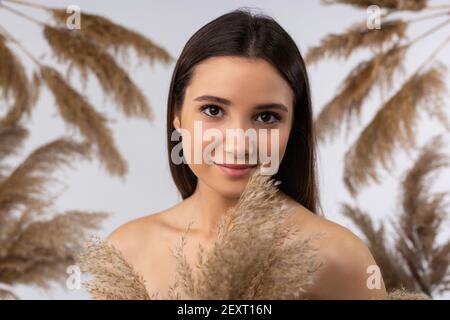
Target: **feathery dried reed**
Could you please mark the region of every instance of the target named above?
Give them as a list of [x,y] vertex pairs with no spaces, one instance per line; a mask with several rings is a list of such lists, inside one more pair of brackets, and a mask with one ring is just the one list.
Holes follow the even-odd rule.
[[395,231],[394,244],[395,251],[389,248],[390,246],[386,239],[385,224],[381,223],[379,228],[375,229],[369,214],[344,203],[342,212],[353,221],[362,232],[375,259],[383,272],[383,277],[387,289],[398,288],[405,288],[411,291],[417,291],[429,296],[442,293],[450,288],[449,272],[450,262],[450,241],[439,244],[437,240],[437,236],[447,215],[445,198],[450,194],[444,192],[434,193],[430,191],[431,175],[437,171],[450,165],[450,158],[441,152],[443,144],[441,136],[437,136],[424,146],[412,167],[408,170],[403,179],[398,220],[392,222]]
[[330,101],[325,105],[315,120],[315,127],[318,138],[322,141],[331,140],[341,127],[346,124],[348,134],[355,119],[359,119],[362,105],[372,91],[378,86],[382,88],[390,86],[396,73],[403,71],[403,66],[404,56],[406,49],[402,46],[395,45],[386,52],[376,54],[372,59],[362,62],[355,68],[351,71],[342,84],[338,94]]
[[121,252],[105,241],[101,241],[97,236],[85,243],[84,249],[76,258],[76,262],[82,272],[89,272],[96,276],[93,281],[83,283],[86,287],[94,299],[110,300],[119,299],[148,300],[157,298],[154,296],[150,296],[146,290],[144,280],[124,258]]
[[383,8],[395,10],[399,10],[418,11],[423,10],[427,5],[427,0],[321,0],[325,4],[336,4],[338,3],[351,5],[365,9],[372,5],[376,5]]
[[308,50],[305,60],[307,64],[312,64],[318,62],[319,60],[331,57],[343,58],[347,58],[358,49],[364,48],[377,49],[381,48],[383,45],[390,44],[394,41],[404,38],[406,34],[407,23],[402,20],[391,20],[382,23],[380,27],[382,30],[367,28],[366,24],[357,23],[349,28],[342,34],[331,34],[325,37],[319,45]]
[[[90,145],[86,143],[78,143],[68,139],[59,139],[42,146],[33,151],[25,160],[8,175],[0,178],[0,281],[1,285],[32,284],[46,289],[55,281],[63,281],[66,276],[66,269],[69,265],[74,263],[74,253],[87,239],[87,232],[91,229],[97,228],[100,222],[106,215],[101,212],[85,212],[74,210],[68,211],[61,214],[49,215],[56,210],[51,207],[54,199],[49,189],[49,183],[55,181],[50,175],[55,170],[63,165],[71,167],[73,158],[80,157],[89,158]],[[20,141],[24,135],[21,127],[0,128],[0,138],[11,141]],[[16,297],[10,290],[2,289],[1,298],[12,298]],[[7,155],[14,151],[14,148],[4,148],[2,154]]]
[[113,57],[93,41],[84,35],[78,30],[71,30],[64,28],[57,28],[46,25],[44,28],[44,35],[58,59],[69,63],[69,70],[74,67],[79,70],[84,81],[87,79],[89,70],[95,75],[106,94],[111,96],[116,103],[120,106],[122,112],[129,117],[140,117],[152,120],[153,116],[146,98],[141,91],[131,79],[123,68],[117,64]]
[[[177,262],[177,280],[169,291],[169,298],[179,298],[182,294],[192,299],[300,299],[306,286],[312,283],[315,270],[321,266],[315,259],[315,250],[310,243],[312,238],[293,238],[296,231],[289,227],[286,220],[291,212],[285,201],[278,196],[274,181],[265,176],[255,174],[250,180],[237,205],[228,211],[219,222],[216,230],[216,237],[211,249],[206,251],[201,246],[195,271],[188,263],[183,253],[184,236],[189,230],[189,226],[182,237],[182,244],[172,252]],[[103,296],[118,299],[125,299],[129,295],[144,296],[145,285],[136,282],[136,272],[125,262],[116,262],[120,267],[110,271],[104,265],[114,265],[121,253],[110,253],[112,246],[93,240],[87,247],[87,251],[81,254],[78,262],[84,270],[94,275],[92,282],[87,284],[88,289],[94,297]],[[129,293],[118,292],[117,288],[123,284],[124,288],[129,288],[130,278],[134,279]],[[118,274],[125,269],[126,275]],[[133,294],[137,289],[141,294]],[[98,250],[104,252],[99,255]]]
[[3,98],[8,102],[12,97],[13,101],[12,106],[4,116],[0,120],[0,126],[8,126],[17,123],[24,113],[30,117],[32,106],[38,97],[37,93],[38,91],[35,81],[30,84],[23,66],[14,53],[10,50],[6,44],[6,39],[0,32],[0,88],[3,92]]
[[72,165],[71,159],[78,157],[82,157],[90,159],[90,153],[89,155],[90,146],[85,143],[81,144],[68,139],[59,139],[42,146],[33,151],[29,156],[4,179],[0,183],[0,215],[7,211],[19,208],[22,206],[28,207],[36,203],[41,203],[41,199],[46,199],[49,193],[45,187],[45,185],[54,180],[49,174],[59,167]]
[[414,290],[416,285],[403,264],[397,263],[400,261],[397,252],[390,247],[386,233],[385,225],[381,223],[378,227],[374,227],[374,222],[369,213],[357,207],[346,204],[343,204],[340,212],[352,220],[356,227],[360,229],[373,256],[383,273],[383,279],[387,290],[404,287],[410,290]]
[[434,292],[442,293],[450,288],[450,239],[442,244],[438,244],[437,236],[448,216],[446,197],[450,196],[449,192],[430,193],[430,185],[432,174],[436,174],[438,170],[448,167],[450,163],[450,158],[442,152],[443,146],[442,136],[437,136],[422,148],[418,158],[412,167],[405,176],[402,183],[402,209],[398,224],[394,225],[399,236],[397,244],[397,250],[406,262],[408,268],[420,291],[430,295]]
[[[250,179],[247,186],[237,204],[223,216],[216,228],[216,237],[211,248],[206,250],[200,246],[195,270],[189,263],[183,253],[186,235],[189,231],[189,226],[181,236],[181,244],[173,252],[177,265],[177,279],[169,291],[169,299],[189,298],[198,300],[207,299],[227,300],[232,299],[244,300],[261,299],[306,299],[305,288],[314,282],[315,274],[321,266],[316,250],[311,241],[322,234],[303,238],[297,235],[298,230],[290,227],[286,222],[292,210],[277,193],[277,182],[256,172]],[[85,251],[79,255],[78,263],[84,272],[90,273],[94,277],[85,283],[86,287],[95,299],[150,299],[147,292],[144,279],[127,263],[118,249],[104,241],[95,238],[87,243]],[[426,297],[403,290],[400,296],[397,291],[389,295],[389,299],[428,299]],[[156,292],[152,298],[158,297]]]
[[[111,48],[117,53],[120,52],[121,55],[126,56],[128,49],[133,47],[139,58],[146,59],[152,66],[157,61],[167,64],[174,60],[166,50],[159,46],[149,39],[138,33],[129,29],[119,25],[104,17],[92,14],[82,13],[81,18],[82,22],[81,31],[85,36],[93,40],[104,49]],[[54,19],[61,24],[66,24],[67,16],[66,10],[60,9],[52,9],[51,12]]]
[[3,165],[3,160],[8,156],[15,154],[20,147],[22,146],[23,142],[28,135],[28,131],[23,127],[17,124],[6,126],[2,123],[0,126],[0,142],[1,140],[0,149],[0,181],[2,180],[5,172],[8,168],[4,163]]
[[[400,288],[402,289],[395,289],[389,292],[388,296],[386,300],[431,300],[431,298],[430,297],[426,295],[421,293],[417,293],[410,291],[409,291],[404,288]],[[376,300],[380,300],[378,299],[373,299]]]
[[111,131],[107,126],[105,118],[99,113],[94,108],[83,96],[70,86],[60,74],[54,69],[48,66],[41,66],[41,76],[54,96],[61,116],[65,122],[75,126],[88,141],[94,142],[97,147],[99,157],[105,165],[109,173],[113,175],[123,176],[127,170],[127,164],[116,147]]
[[[300,299],[306,286],[312,283],[314,271],[321,265],[315,260],[314,250],[310,242],[313,237],[307,239],[293,237],[297,230],[292,229],[286,224],[292,209],[278,195],[275,181],[269,180],[269,176],[260,175],[257,171],[250,179],[247,186],[237,204],[224,215],[217,228],[217,235],[210,251],[199,257],[199,279],[196,279],[195,274],[181,258],[180,254],[176,255],[178,264],[182,270],[182,288],[185,294],[195,299]],[[283,242],[288,238],[296,240],[287,243]]]
[[[74,263],[74,252],[78,251],[89,230],[97,227],[106,214],[102,212],[85,212],[74,210],[50,216],[54,199],[48,187],[49,183],[57,180],[48,175],[62,165],[69,165],[75,156],[90,158],[91,142],[96,143],[100,156],[110,173],[121,175],[126,173],[126,164],[115,147],[111,131],[106,125],[106,118],[96,111],[84,97],[69,85],[56,70],[44,65],[5,29],[0,26],[0,92],[7,104],[12,100],[12,106],[0,120],[0,285],[0,298],[18,298],[12,291],[4,287],[20,284],[36,285],[47,289],[53,281],[65,280],[67,266]],[[139,58],[144,58],[152,64],[157,61],[168,63],[173,60],[167,52],[142,35],[115,24],[103,17],[91,15],[83,15],[88,35],[51,27],[13,8],[3,6],[13,13],[36,23],[44,28],[44,33],[52,50],[61,61],[69,62],[69,71],[75,67],[80,71],[83,80],[87,80],[88,72],[93,72],[107,96],[111,96],[125,115],[146,118],[152,121],[153,116],[144,95],[106,50],[111,47],[115,52],[126,53],[126,49],[134,48]],[[26,160],[13,170],[3,162],[6,157],[15,153],[29,132],[18,123],[23,114],[31,115],[31,109],[38,97],[41,79],[53,93],[60,113],[65,122],[75,126],[88,141],[84,143],[77,143],[68,139],[60,139],[36,149]],[[34,74],[30,83],[19,59],[7,45],[8,40],[20,49],[38,66],[39,72]],[[45,7],[25,2],[15,2],[40,8]],[[53,12],[53,7],[45,9]],[[55,20],[58,12],[54,10]]]
[[395,94],[384,104],[345,155],[344,182],[350,193],[354,195],[361,186],[366,184],[371,180],[379,182],[377,167],[379,161],[387,171],[391,167],[393,150],[399,145],[407,149],[413,147],[415,143],[414,128],[419,113],[422,109],[431,115],[438,115],[444,123],[448,123],[443,110],[446,90],[444,74],[445,66],[437,63],[436,66],[427,70],[413,74]]
[[72,210],[64,213],[57,214],[50,218],[33,221],[30,213],[26,212],[17,223],[7,242],[2,240],[2,252],[0,259],[0,282],[7,284],[33,284],[43,288],[48,288],[52,281],[63,282],[67,276],[66,270],[68,266],[74,264],[74,251],[81,247],[86,240],[87,231],[98,227],[99,223],[106,217],[107,213],[87,212]]

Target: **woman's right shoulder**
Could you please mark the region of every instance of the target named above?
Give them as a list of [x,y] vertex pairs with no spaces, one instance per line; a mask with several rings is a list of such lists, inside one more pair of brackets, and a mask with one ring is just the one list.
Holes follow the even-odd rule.
[[180,219],[180,214],[185,211],[186,205],[186,200],[184,200],[164,210],[150,214],[147,214],[129,221],[121,225],[115,229],[107,236],[106,240],[111,244],[122,252],[124,256],[134,260],[138,258],[142,253],[143,249],[151,250],[156,245],[161,245],[161,241],[170,241],[171,237],[177,229],[177,223]]
[[150,242],[150,236],[156,233],[161,227],[162,218],[167,210],[145,215],[126,222],[115,229],[106,237],[106,241],[121,251],[123,255],[133,261]]

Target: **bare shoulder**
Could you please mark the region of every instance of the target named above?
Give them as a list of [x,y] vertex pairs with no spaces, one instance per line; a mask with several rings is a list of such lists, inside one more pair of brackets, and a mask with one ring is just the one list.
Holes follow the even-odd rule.
[[170,209],[146,215],[131,220],[121,225],[114,230],[107,236],[106,240],[120,251],[128,261],[133,262],[138,260],[144,250],[149,248],[152,242],[152,237],[157,234],[160,235],[162,228],[162,218]]
[[179,232],[184,230],[183,219],[184,213],[190,209],[188,200],[184,200],[164,210],[143,216],[132,220],[120,226],[110,233],[106,240],[109,242],[122,252],[122,253],[131,263],[136,262],[141,262],[145,261],[145,252],[151,252],[153,256],[159,254],[163,255],[167,252],[163,249],[171,245],[174,239],[177,239]]
[[312,244],[317,250],[317,257],[322,265],[316,275],[315,284],[310,288],[308,296],[312,299],[360,299],[383,298],[387,295],[383,279],[381,273],[371,252],[362,239],[347,228],[337,223],[315,214],[298,204],[295,208],[293,218],[293,223],[298,229],[301,235],[312,236],[320,234],[319,238],[313,238]]

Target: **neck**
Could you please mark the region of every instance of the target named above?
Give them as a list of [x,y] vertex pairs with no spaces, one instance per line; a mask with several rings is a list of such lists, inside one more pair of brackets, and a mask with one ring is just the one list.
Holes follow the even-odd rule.
[[200,181],[199,180],[196,189],[190,198],[192,206],[192,216],[191,221],[193,220],[190,230],[194,233],[196,233],[205,238],[210,239],[213,237],[215,229],[221,217],[226,213],[228,209],[237,204],[239,198],[228,198],[218,193]]

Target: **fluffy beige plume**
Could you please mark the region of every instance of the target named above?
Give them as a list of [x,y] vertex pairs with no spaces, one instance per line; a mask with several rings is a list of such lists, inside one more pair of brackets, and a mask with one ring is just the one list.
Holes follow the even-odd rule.
[[113,57],[99,46],[93,41],[85,36],[78,30],[70,30],[66,28],[57,28],[46,25],[44,28],[44,35],[57,58],[70,64],[69,70],[74,67],[78,69],[81,73],[82,78],[86,81],[89,70],[94,74],[102,87],[105,94],[110,95],[118,105],[123,113],[129,117],[139,117],[151,120],[153,116],[146,98],[141,91],[131,79],[125,70],[115,61]]
[[0,181],[0,213],[2,214],[7,211],[16,209],[22,206],[28,207],[36,203],[40,203],[41,199],[45,199],[50,193],[46,186],[51,182],[56,180],[49,175],[59,167],[66,166],[70,167],[74,158],[79,157],[90,159],[90,146],[86,143],[81,144],[69,139],[59,139],[42,146],[33,151],[29,156],[6,177]]
[[4,179],[4,175],[9,168],[3,161],[7,157],[13,155],[17,153],[19,148],[23,145],[24,140],[28,137],[29,133],[23,126],[16,124],[5,126],[4,124],[0,126],[0,180]]
[[148,295],[143,277],[137,273],[129,263],[124,258],[120,251],[115,248],[110,244],[95,237],[89,241],[85,243],[83,251],[77,256],[76,261],[82,272],[88,272],[94,276],[93,280],[87,281],[83,283],[93,298],[101,300],[131,299],[136,300],[149,300],[157,297]]
[[25,70],[19,59],[16,56],[9,48],[6,43],[7,39],[0,33],[0,89],[6,102],[13,101],[12,106],[0,120],[0,126],[6,127],[17,123],[23,114],[30,116],[32,107],[38,96],[38,89],[37,78],[33,76],[33,80],[31,83],[27,77]]
[[[181,288],[184,294],[195,299],[300,299],[307,285],[312,284],[314,273],[321,265],[315,259],[315,250],[311,244],[312,238],[293,237],[297,230],[292,229],[287,222],[292,210],[277,193],[276,182],[268,176],[261,175],[258,170],[250,179],[247,186],[237,204],[224,215],[217,228],[217,236],[210,251],[200,250],[204,253],[199,257],[200,264],[197,271],[191,270],[181,254],[176,255],[181,276]],[[295,239],[286,243],[285,239]]]
[[41,66],[41,74],[42,78],[54,96],[59,113],[65,122],[77,128],[80,132],[89,142],[93,142],[97,147],[99,158],[104,164],[109,173],[113,175],[124,176],[127,171],[127,164],[117,148],[111,131],[102,115],[96,111],[86,98],[79,93],[54,69],[48,66]]
[[415,127],[419,114],[425,112],[436,117],[448,126],[448,120],[444,112],[446,90],[445,77],[445,65],[437,64],[436,66],[424,71],[413,74],[407,82],[384,104],[371,121],[364,129],[354,144],[346,154],[345,158],[344,177],[345,185],[352,194],[356,194],[359,189],[371,180],[379,182],[377,163],[381,163],[385,169],[389,170],[392,165],[392,155],[398,147],[409,149],[415,145]]
[[399,10],[418,11],[423,10],[427,5],[427,0],[321,0],[325,4],[336,4],[338,3],[352,5],[364,9],[372,5],[376,5],[383,8],[395,10]]
[[308,50],[304,61],[308,64],[312,64],[316,63],[320,60],[330,57],[347,58],[358,49],[364,48],[379,49],[384,45],[392,43],[394,41],[405,37],[406,33],[407,23],[401,20],[393,20],[384,22],[380,26],[381,29],[371,29],[367,28],[366,23],[358,23],[351,27],[341,34],[331,34],[326,36],[319,45]]
[[[33,219],[33,214],[29,210],[23,214],[14,226],[14,233],[8,233],[9,238],[2,241],[2,248],[0,256],[0,283],[13,285],[22,284],[32,284],[48,290],[54,280],[63,283],[67,278],[67,267],[75,263],[74,254],[87,239],[88,231],[98,228],[101,222],[107,215],[106,213],[92,212],[85,212],[72,210],[46,218]],[[35,216],[42,213],[34,213]]]
[[450,196],[449,192],[431,192],[431,183],[438,171],[450,167],[450,157],[442,152],[444,144],[441,136],[436,136],[423,147],[416,161],[406,174],[402,182],[402,208],[398,223],[394,225],[399,236],[397,244],[397,250],[403,258],[419,290],[428,294],[447,292],[450,288],[450,240],[443,242],[438,241],[438,236],[449,214],[447,197]]
[[[383,277],[387,289],[402,288],[412,291],[420,292],[428,296],[445,293],[450,287],[449,275],[450,259],[450,241],[436,241],[443,223],[448,214],[446,198],[450,194],[443,192],[430,192],[432,177],[440,170],[450,166],[450,158],[442,152],[443,146],[442,136],[436,136],[423,147],[417,159],[411,168],[406,172],[401,185],[400,207],[396,210],[400,213],[398,218],[391,222],[395,230],[393,244],[390,243],[385,230],[386,223],[381,223],[376,229],[370,214],[350,205],[344,204],[342,212],[353,221],[363,234],[374,257],[383,272]],[[401,295],[401,291],[397,291],[396,295]]]
[[[322,264],[317,258],[317,252],[312,243],[313,237],[303,237],[297,235],[298,230],[292,229],[286,222],[292,211],[277,193],[277,182],[261,175],[257,171],[251,178],[237,205],[229,210],[223,217],[217,227],[215,240],[211,248],[206,250],[200,246],[197,264],[191,267],[183,253],[186,234],[190,231],[188,226],[181,238],[181,244],[173,253],[177,262],[177,279],[169,291],[168,299],[185,299],[208,300],[212,299],[223,300],[235,299],[242,300],[265,299],[306,299],[305,288],[314,282],[315,273]],[[148,294],[143,278],[124,258],[120,251],[110,244],[97,238],[87,243],[87,250],[79,256],[78,262],[84,272],[89,274],[94,278],[84,283],[94,299],[156,299],[159,293]],[[397,291],[389,295],[389,299],[414,299],[427,297],[403,291],[400,296]]]
[[316,132],[319,139],[323,141],[330,140],[337,134],[341,127],[345,124],[349,133],[355,119],[359,119],[361,114],[362,105],[368,98],[373,89],[378,86],[382,88],[390,86],[392,84],[395,74],[403,70],[402,64],[404,59],[405,47],[394,45],[392,48],[385,52],[377,54],[369,60],[361,62],[345,79],[337,95],[323,107],[315,121]]
[[[106,215],[102,212],[86,212],[75,210],[57,214],[52,206],[55,196],[51,195],[49,184],[57,180],[49,175],[63,165],[71,166],[73,160],[77,157],[89,158],[89,145],[75,142],[68,139],[60,139],[44,145],[36,149],[18,166],[0,178],[0,285],[5,286],[11,286],[19,284],[32,285],[47,289],[57,281],[63,282],[67,275],[66,270],[68,266],[74,263],[74,254],[87,239],[88,231],[97,228]],[[2,142],[23,140],[21,127],[12,127],[8,129],[0,129],[0,138]],[[14,293],[7,289],[2,289],[0,295],[4,298],[15,298]],[[3,148],[3,154],[8,155],[15,151],[13,148]]]
[[[119,25],[104,17],[92,14],[83,13],[81,15],[82,26],[80,31],[89,38],[93,39],[98,44],[104,48],[112,48],[114,52],[119,53],[124,56],[127,56],[127,52],[129,48],[133,48],[137,54],[139,58],[147,60],[152,65],[157,61],[167,64],[174,60],[166,50],[159,46],[149,39],[141,34]],[[61,24],[66,24],[68,15],[65,9],[53,9],[51,11],[54,19]]]
[[350,218],[356,226],[364,235],[366,243],[379,267],[382,271],[384,283],[387,289],[406,287],[409,290],[415,290],[415,285],[404,264],[398,262],[400,258],[398,254],[390,244],[386,233],[385,224],[380,224],[377,228],[374,224],[374,222],[369,213],[357,207],[346,204],[342,204],[341,213]]

